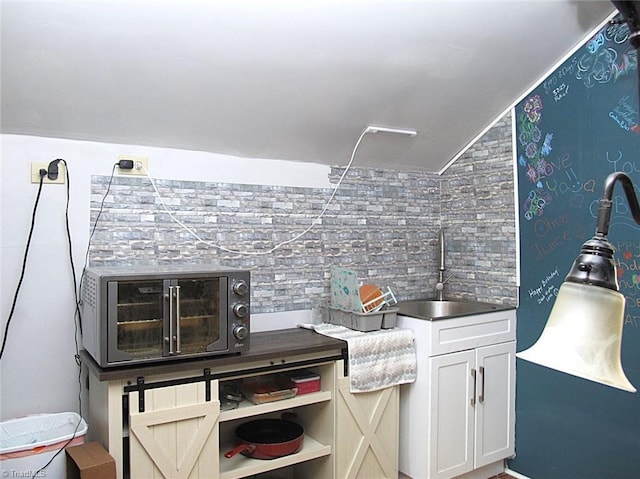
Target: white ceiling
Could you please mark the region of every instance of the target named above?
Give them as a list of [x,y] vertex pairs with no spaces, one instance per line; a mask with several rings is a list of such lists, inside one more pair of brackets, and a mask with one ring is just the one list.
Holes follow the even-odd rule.
[[205,151],[252,158],[274,158],[334,165],[346,163],[364,127],[373,125],[417,130],[415,138],[386,134],[366,135],[356,157],[355,165],[437,172],[537,82],[541,77],[615,10],[610,1],[545,0],[475,1],[330,0],[106,1],[91,0],[1,1],[1,54],[2,132]]

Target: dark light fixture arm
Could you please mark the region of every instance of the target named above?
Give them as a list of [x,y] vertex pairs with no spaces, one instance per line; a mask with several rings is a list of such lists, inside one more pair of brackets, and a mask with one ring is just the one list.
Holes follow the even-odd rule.
[[637,224],[640,224],[640,208],[632,181],[625,173],[620,172],[616,172],[607,176],[605,181],[603,195],[599,202],[596,234],[600,235],[607,236],[610,223],[611,212],[613,204],[613,192],[615,183],[619,181],[622,185],[634,220]]
[[632,181],[625,173],[616,172],[609,175],[605,181],[603,195],[599,202],[596,232],[594,236],[583,244],[581,251],[564,281],[592,285],[619,291],[614,259],[614,248],[607,239],[613,203],[613,191],[616,182],[621,182],[633,217],[636,223],[640,224],[640,208]]

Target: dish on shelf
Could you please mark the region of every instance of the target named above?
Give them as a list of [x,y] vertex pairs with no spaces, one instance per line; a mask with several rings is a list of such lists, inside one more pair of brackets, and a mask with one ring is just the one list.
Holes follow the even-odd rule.
[[280,400],[289,399],[295,397],[298,392],[298,387],[289,379],[283,376],[277,375],[270,375],[251,378],[243,379],[240,388],[245,398],[255,404],[261,404]]
[[282,375],[292,381],[298,389],[297,395],[300,395],[320,391],[321,387],[321,380],[320,375],[307,369],[295,370],[282,373]]

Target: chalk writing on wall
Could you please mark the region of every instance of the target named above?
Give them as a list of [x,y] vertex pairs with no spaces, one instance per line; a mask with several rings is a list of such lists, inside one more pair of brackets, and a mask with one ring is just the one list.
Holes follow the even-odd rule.
[[537,287],[529,289],[528,293],[530,298],[534,298],[537,303],[540,304],[551,301],[558,295],[559,285],[558,281],[563,280],[561,279],[559,273],[557,266],[556,268],[539,281]]

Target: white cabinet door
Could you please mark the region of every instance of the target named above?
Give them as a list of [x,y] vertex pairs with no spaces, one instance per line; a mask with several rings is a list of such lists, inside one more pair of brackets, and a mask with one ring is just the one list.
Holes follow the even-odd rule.
[[145,395],[145,411],[139,412],[138,406],[138,391],[129,394],[130,414],[129,420],[130,430],[130,467],[132,479],[182,479],[217,478],[219,473],[218,434],[219,400],[215,399],[206,402],[204,382],[146,390]]
[[515,342],[509,342],[477,349],[477,393],[476,416],[475,464],[476,468],[501,460],[514,454],[515,416]]
[[514,454],[515,392],[515,341],[466,351],[430,357],[430,373],[432,377],[430,403],[431,425],[429,439],[429,477],[435,479],[448,479],[502,460]]
[[475,374],[475,350],[461,352],[442,355],[429,358],[429,372],[432,381],[430,394],[425,399],[425,413],[431,414],[430,427],[428,434],[428,449],[429,479],[445,479],[457,476],[472,470],[474,461],[474,430]]

